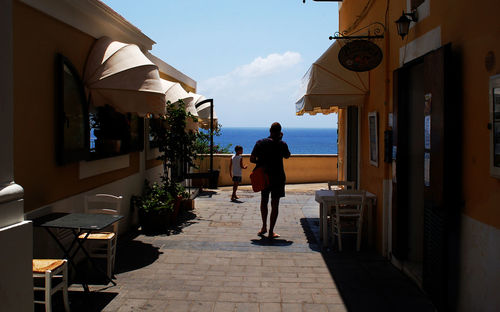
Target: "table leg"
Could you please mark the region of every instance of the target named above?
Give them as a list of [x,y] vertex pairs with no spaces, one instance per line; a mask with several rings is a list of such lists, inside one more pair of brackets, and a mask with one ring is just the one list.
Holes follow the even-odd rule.
[[373,241],[374,237],[373,232],[373,205],[371,199],[367,200],[367,207],[368,227],[368,245],[369,247],[373,247]]
[[327,210],[326,212],[327,205],[323,203],[321,203],[320,206],[320,218],[321,218],[320,222],[322,229],[323,230],[320,230],[322,236],[323,244],[324,247],[328,246],[328,235]]

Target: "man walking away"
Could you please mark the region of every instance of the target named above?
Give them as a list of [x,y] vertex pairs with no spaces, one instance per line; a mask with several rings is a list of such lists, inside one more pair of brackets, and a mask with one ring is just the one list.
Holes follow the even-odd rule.
[[261,191],[261,202],[262,228],[257,234],[262,237],[267,231],[267,221],[269,196],[271,195],[271,209],[269,232],[269,238],[273,239],[280,236],[274,230],[278,215],[280,198],[285,196],[285,187],[286,177],[283,164],[283,158],[288,159],[291,154],[287,144],[282,139],[283,135],[281,126],[278,122],[274,122],[270,128],[270,137],[257,141],[251,154],[250,161],[256,164],[256,167],[263,167],[269,178],[269,186],[265,189]]

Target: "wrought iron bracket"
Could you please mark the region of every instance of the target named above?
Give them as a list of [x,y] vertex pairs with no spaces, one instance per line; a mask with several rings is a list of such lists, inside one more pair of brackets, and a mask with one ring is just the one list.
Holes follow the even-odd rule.
[[385,27],[382,23],[376,22],[359,29],[351,33],[351,35],[348,35],[347,31],[339,32],[335,32],[334,36],[329,37],[330,40],[337,39],[344,40],[367,39],[369,40],[374,39],[380,39],[384,38],[385,31]]

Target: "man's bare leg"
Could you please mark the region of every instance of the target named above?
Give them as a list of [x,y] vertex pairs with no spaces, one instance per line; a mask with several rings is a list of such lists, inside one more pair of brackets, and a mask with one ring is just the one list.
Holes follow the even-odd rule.
[[267,233],[267,225],[268,207],[268,198],[261,198],[261,205],[260,205],[262,221],[262,227],[258,234],[261,235]]
[[271,209],[272,207],[270,218],[269,238],[274,238],[279,237],[279,234],[278,234],[274,232],[274,228],[276,223],[279,211],[279,204],[280,198],[272,198],[271,201]]

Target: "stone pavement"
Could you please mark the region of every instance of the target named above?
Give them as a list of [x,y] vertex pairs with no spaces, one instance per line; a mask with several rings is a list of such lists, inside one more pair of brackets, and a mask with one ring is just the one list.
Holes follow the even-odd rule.
[[70,298],[72,311],[107,311],[111,312],[138,311],[207,311],[211,312],[232,311],[435,311],[429,301],[416,286],[384,259],[369,251],[358,253],[348,250],[341,253],[329,250],[320,251],[317,244],[318,220],[318,206],[314,199],[313,191],[327,185],[287,185],[287,196],[281,200],[279,217],[275,231],[281,235],[280,239],[270,240],[256,235],[261,225],[259,205],[260,194],[252,192],[249,186],[240,187],[238,194],[241,198],[239,203],[230,202],[231,187],[226,187],[203,192],[195,201],[195,210],[183,214],[184,222],[166,235],[146,236],[139,233],[120,239],[116,268],[116,286],[92,285],[90,294],[84,295],[79,285],[71,285]]

